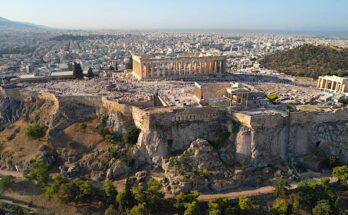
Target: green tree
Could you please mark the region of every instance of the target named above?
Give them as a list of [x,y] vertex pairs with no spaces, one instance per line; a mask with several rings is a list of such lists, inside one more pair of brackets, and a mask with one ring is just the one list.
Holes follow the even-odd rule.
[[193,201],[197,201],[197,199],[200,195],[200,192],[196,191],[197,190],[192,190],[190,193],[186,194],[185,194],[182,192],[181,192],[174,197],[174,207],[179,209],[183,209],[186,203],[192,203]]
[[87,77],[90,79],[92,79],[94,76],[93,70],[90,66],[87,73]]
[[118,215],[119,214],[116,210],[113,205],[111,205],[105,210],[104,215]]
[[329,184],[330,182],[330,178],[326,177],[322,178],[320,180],[320,185],[326,189],[328,189]]
[[271,208],[270,213],[273,215],[285,215],[287,213],[288,207],[288,206],[285,200],[283,199],[277,198],[274,202]]
[[60,186],[56,196],[59,201],[64,204],[71,202],[76,202],[76,196],[78,193],[78,188],[74,183],[70,182],[69,183],[65,183]]
[[116,203],[121,211],[125,211],[127,208],[131,208],[135,200],[133,194],[131,190],[131,187],[128,176],[126,180],[125,190],[121,192],[118,193],[116,197]]
[[87,202],[92,201],[95,197],[97,193],[97,191],[93,186],[91,181],[88,181],[79,179],[75,179],[73,182],[78,188],[78,192],[75,198],[75,201],[80,202]]
[[35,139],[39,139],[45,136],[46,128],[46,127],[36,123],[36,124],[29,125],[26,130],[26,135],[30,138]]
[[132,215],[150,215],[149,211],[144,203],[142,204],[135,205],[132,209],[131,209],[129,214]]
[[291,194],[289,200],[289,201],[292,211],[297,211],[299,210],[301,205],[300,203],[301,199],[299,195],[300,194]]
[[41,161],[36,161],[31,163],[30,164],[28,173],[24,174],[24,177],[33,182],[41,184],[45,184],[47,181],[49,177],[49,168],[47,164]]
[[164,195],[161,191],[162,186],[159,182],[152,178],[147,181],[146,186],[146,187],[139,185],[134,186],[133,189],[134,199],[140,203],[146,203],[152,210],[152,208],[156,209],[163,201]]
[[74,62],[73,69],[73,77],[76,79],[83,79],[83,71],[80,63]]
[[247,211],[252,209],[253,205],[252,201],[249,198],[242,196],[238,198],[238,201],[239,209],[243,211]]
[[185,210],[184,215],[200,215],[200,209],[196,201],[194,201],[190,203],[186,203],[184,207],[185,207]]
[[0,193],[6,189],[13,183],[14,179],[14,177],[12,176],[0,176]]
[[133,145],[137,143],[140,132],[140,130],[134,125],[130,127],[126,130],[126,131],[123,137],[123,142],[128,145]]
[[308,180],[307,182],[303,182],[299,183],[299,193],[301,197],[302,202],[309,208],[313,208],[319,200],[328,200],[334,203],[336,196],[334,193],[326,189],[317,182],[318,181],[312,180]]
[[340,182],[340,183],[344,185],[348,185],[348,166],[346,165],[342,166],[338,166],[333,169],[332,175],[337,178]]
[[275,183],[275,187],[274,196],[277,197],[286,197],[287,193],[287,187],[286,189],[287,180],[283,178],[278,177],[277,179],[276,177]]
[[56,195],[59,190],[60,186],[65,183],[68,183],[68,179],[67,179],[63,176],[60,174],[58,174],[53,176],[53,183],[50,184],[45,186],[45,189],[44,187],[46,197],[51,198]]
[[213,202],[209,202],[208,205],[208,215],[222,215],[222,212],[218,204]]
[[103,184],[103,188],[104,194],[107,200],[111,200],[114,201],[117,195],[117,191],[115,187],[110,180],[105,180]]
[[221,197],[214,200],[215,201],[210,201],[208,204],[208,214],[210,215],[227,214],[228,210],[229,212],[231,208],[230,209],[229,201],[228,199],[224,197]]
[[321,200],[320,202],[319,200],[317,204],[312,210],[313,215],[328,215],[332,214],[331,207],[330,209],[330,204],[328,200]]

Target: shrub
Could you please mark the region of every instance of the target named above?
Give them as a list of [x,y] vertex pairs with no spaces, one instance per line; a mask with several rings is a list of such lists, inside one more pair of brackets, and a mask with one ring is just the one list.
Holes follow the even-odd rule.
[[292,194],[291,196],[290,194],[289,202],[291,206],[292,210],[293,211],[297,211],[299,210],[301,205],[300,203],[301,199],[299,195],[297,194]]
[[209,215],[222,214],[228,214],[228,212],[232,212],[230,211],[234,209],[229,205],[229,201],[228,199],[224,197],[220,197],[213,201],[210,201],[208,204],[208,213]]
[[283,199],[281,199],[277,198],[274,202],[271,208],[270,213],[273,215],[285,215],[287,212],[288,206],[285,200]]
[[29,125],[26,131],[26,135],[30,138],[37,139],[39,139],[45,136],[46,128],[46,127],[39,124],[31,124],[33,125]]
[[330,182],[330,178],[328,177],[323,177],[325,178],[320,178],[320,185],[324,187],[326,189],[327,189]]
[[36,161],[29,164],[29,170],[27,174],[24,174],[25,178],[36,183],[43,184],[47,182],[49,175],[49,168],[47,164],[41,161]]
[[103,184],[103,188],[104,194],[107,200],[111,200],[114,201],[117,195],[117,191],[116,189],[110,180],[105,180]]
[[346,165],[344,166],[339,166],[334,168],[332,174],[335,177],[339,180],[341,184],[346,185],[348,185],[348,166]]
[[63,183],[67,183],[68,181],[69,180],[65,178],[60,174],[58,174],[53,177],[53,183],[50,184],[45,186],[44,188],[46,197],[50,198],[54,196],[58,191],[60,187]]
[[135,205],[132,209],[131,209],[129,214],[132,215],[148,215],[150,214],[149,211],[144,203],[142,204]]
[[118,206],[120,210],[124,211],[128,208],[129,208],[133,205],[134,199],[131,189],[131,187],[128,177],[126,180],[125,190],[123,192],[119,192],[116,197],[116,203]]
[[133,145],[137,143],[140,132],[140,130],[134,125],[130,127],[126,130],[126,131],[123,137],[123,140],[124,144],[131,145]]
[[200,215],[200,209],[196,201],[194,201],[190,203],[186,203],[185,206],[185,210],[184,215]]
[[271,93],[267,95],[268,100],[272,103],[274,103],[278,98],[277,94],[275,93]]
[[0,192],[7,188],[13,183],[14,177],[12,176],[1,176],[0,179]]
[[85,130],[87,128],[87,124],[85,123],[80,123],[80,126],[79,124],[80,129]]
[[110,134],[106,134],[108,135],[104,135],[106,136],[104,137],[106,142],[113,143],[113,136]]
[[117,215],[118,213],[114,207],[115,206],[111,205],[105,210],[104,215]]
[[332,214],[332,213],[329,202],[328,200],[321,200],[320,202],[319,200],[317,204],[312,210],[313,215],[328,215]]
[[240,210],[245,211],[252,209],[253,205],[251,200],[249,198],[242,196],[238,198],[238,203]]
[[192,190],[189,194],[185,194],[182,192],[181,192],[175,196],[174,201],[174,207],[179,209],[183,209],[184,208],[186,203],[191,203],[195,201],[196,201],[200,194],[201,193],[195,190]]
[[277,179],[276,177],[275,183],[275,187],[274,196],[277,197],[285,197],[287,193],[287,187],[286,189],[287,180],[283,178],[278,177]]

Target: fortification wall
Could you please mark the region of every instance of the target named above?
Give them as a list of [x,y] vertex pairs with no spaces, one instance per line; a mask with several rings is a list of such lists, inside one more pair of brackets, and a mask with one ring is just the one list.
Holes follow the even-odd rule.
[[32,97],[37,95],[37,93],[30,91],[23,90],[16,88],[12,89],[8,89],[0,88],[0,95],[4,97],[10,97],[12,99],[20,101],[26,101]]
[[216,108],[208,107],[204,107],[200,108],[195,108],[177,109],[169,112],[151,113],[150,116],[150,127],[155,127],[157,124],[171,126],[172,123],[187,123],[201,121],[206,122],[218,120],[221,116],[223,112],[220,110]]
[[291,112],[290,115],[290,124],[296,124],[317,123],[333,122],[338,121],[348,121],[348,109],[339,109],[334,111],[328,112],[317,112],[319,111],[311,112]]
[[348,128],[347,124],[348,120],[348,109],[340,109],[330,112],[323,112],[319,111],[309,112],[292,112],[287,115],[266,113],[250,114],[246,112],[232,113],[232,119],[240,121],[242,126],[251,130],[251,134],[244,129],[238,133],[236,141],[236,152],[242,155],[248,156],[257,165],[267,165],[267,163],[271,163],[273,159],[280,158],[285,160],[290,156],[299,157],[311,154],[319,149],[327,155],[332,154],[338,155],[343,160],[348,162],[348,136],[347,132]]
[[101,105],[101,97],[99,96],[59,96],[57,97],[60,103],[61,102],[75,104],[81,104],[87,106],[91,106],[100,107]]

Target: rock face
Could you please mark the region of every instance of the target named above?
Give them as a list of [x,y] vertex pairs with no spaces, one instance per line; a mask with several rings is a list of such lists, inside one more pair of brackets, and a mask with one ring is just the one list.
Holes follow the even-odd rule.
[[[238,186],[239,182],[233,179],[233,171],[226,166],[222,161],[217,150],[207,141],[202,139],[197,139],[190,144],[189,148],[184,151],[181,155],[175,157],[171,157],[168,162],[164,162],[162,166],[165,171],[166,177],[165,183],[168,191],[174,193],[182,191],[186,192],[192,189],[196,189],[202,191],[220,191]],[[230,185],[219,186],[222,180],[226,181]]]
[[117,161],[119,162],[114,162],[110,168],[107,171],[106,177],[111,180],[115,179],[119,179],[121,177],[126,175],[126,173],[130,171],[130,170],[126,163],[125,162],[121,162]]
[[[220,191],[236,187],[242,184],[248,183],[253,184],[261,178],[271,175],[273,171],[269,166],[292,160],[299,163],[303,162],[307,163],[309,168],[320,169],[320,165],[315,165],[318,159],[311,156],[315,154],[324,157],[330,155],[336,155],[344,162],[348,163],[348,110],[329,113],[325,112],[291,112],[286,116],[279,114],[268,114],[252,116],[246,115],[237,120],[237,116],[226,111],[197,110],[196,109],[165,113],[149,112],[109,101],[109,103],[98,97],[56,97],[52,95],[14,91],[0,92],[0,130],[4,129],[5,125],[22,118],[29,123],[37,122],[47,126],[49,136],[48,143],[38,148],[36,158],[50,165],[59,163],[61,172],[69,176],[86,175],[96,180],[123,178],[127,173],[141,170],[145,168],[163,168],[167,177],[162,180],[170,192],[186,191],[190,189],[197,189],[203,191]],[[64,129],[76,123],[92,120],[98,119],[114,132],[121,134],[131,125],[136,125],[141,131],[135,148],[115,147],[110,144],[103,148],[98,148],[98,144],[86,147],[77,147],[75,151],[65,148],[59,151],[48,144],[60,136]],[[21,171],[25,171],[29,163],[21,162],[13,163],[13,154],[0,153],[2,162],[7,169]],[[14,138],[19,131],[11,131],[6,137],[9,142]],[[141,180],[146,177],[144,173],[139,173],[137,177]],[[132,161],[132,168],[127,164]]]
[[[197,122],[177,124],[164,125],[160,125],[156,126],[156,128],[144,131],[141,132],[139,138],[137,146],[147,158],[148,161],[158,163],[162,160],[158,158],[163,158],[168,157],[172,153],[185,150],[195,139],[200,138],[208,140],[214,142],[219,141],[219,135],[224,132],[229,132],[227,127],[223,121],[213,121],[209,122]],[[225,159],[230,159],[226,155]]]
[[[12,123],[21,118],[24,118],[30,122],[39,122],[45,125],[49,124],[51,114],[50,109],[51,111],[53,105],[51,101],[39,98],[37,94],[33,93],[25,92],[20,93],[8,94],[0,91],[0,131],[3,130],[8,123]],[[41,115],[38,113],[42,110],[45,110],[46,116]]]

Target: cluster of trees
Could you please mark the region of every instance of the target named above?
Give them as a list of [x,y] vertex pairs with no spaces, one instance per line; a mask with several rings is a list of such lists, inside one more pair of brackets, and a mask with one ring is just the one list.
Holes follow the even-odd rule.
[[273,204],[269,210],[269,214],[280,215],[284,215],[297,213],[301,210],[306,211],[310,211],[314,215],[347,214],[348,211],[341,208],[340,206],[343,202],[341,201],[340,194],[339,190],[346,190],[348,183],[348,166],[338,166],[333,169],[333,176],[339,179],[339,184],[330,186],[330,178],[322,178],[319,182],[315,180],[309,180],[304,182],[300,182],[298,186],[298,190],[290,195],[286,187],[287,183],[285,179],[281,178],[277,178],[276,181],[275,190],[274,194],[276,198]]
[[[323,178],[319,181],[311,180],[299,183],[298,189],[290,193],[287,187],[287,180],[279,176],[275,181],[274,201],[270,206],[262,205],[252,201],[246,197],[240,197],[236,203],[232,203],[226,198],[222,197],[206,203],[198,202],[197,199],[200,194],[197,190],[186,194],[180,193],[172,198],[165,198],[162,189],[161,183],[152,178],[143,183],[136,183],[132,185],[128,179],[126,181],[125,189],[119,193],[111,181],[107,180],[103,183],[102,189],[95,187],[91,181],[79,179],[70,179],[66,178],[61,175],[56,175],[50,180],[47,165],[40,161],[35,161],[30,164],[29,169],[25,176],[28,179],[44,186],[45,193],[48,197],[65,204],[72,203],[86,203],[99,202],[102,207],[106,208],[105,215],[123,214],[138,215],[147,215],[156,213],[163,211],[187,215],[194,215],[207,214],[211,215],[254,214],[287,215],[296,214],[302,211],[310,212],[314,215],[347,214],[348,210],[343,210],[341,206],[344,204],[340,196],[341,191],[347,190],[348,182],[348,166],[338,166],[334,168],[332,173],[338,180],[338,184],[330,184],[330,178]],[[0,188],[7,186],[11,179],[0,178]]]
[[76,79],[83,79],[83,71],[82,67],[80,63],[74,62],[73,69],[73,78]]
[[312,77],[316,78],[321,75],[333,75],[344,76],[348,75],[348,49],[339,48],[335,47],[321,46],[317,46],[309,44],[305,44],[294,49],[285,51],[278,52],[265,57],[265,59],[261,62],[266,68],[276,70],[290,75]]
[[122,135],[116,132],[116,133],[111,132],[110,130],[111,129],[106,126],[106,122],[102,121],[98,126],[98,133],[103,136],[106,141],[111,143],[114,144],[128,145],[131,146],[136,144],[140,133],[140,130],[134,125],[129,126],[126,130]]
[[45,193],[48,198],[53,198],[57,199],[60,203],[78,203],[83,202],[81,203],[91,202],[98,199],[98,189],[93,186],[91,181],[84,180],[80,179],[68,180],[70,179],[65,178],[61,175],[57,175],[53,177],[53,182],[45,186]]
[[26,135],[30,138],[35,139],[39,139],[45,136],[46,131],[46,127],[37,123],[33,124],[32,124],[27,127],[26,131]]
[[35,183],[40,184],[44,184],[48,181],[49,177],[49,166],[45,163],[41,161],[34,161],[29,164],[29,168],[27,172],[24,173],[24,177],[29,180]]

